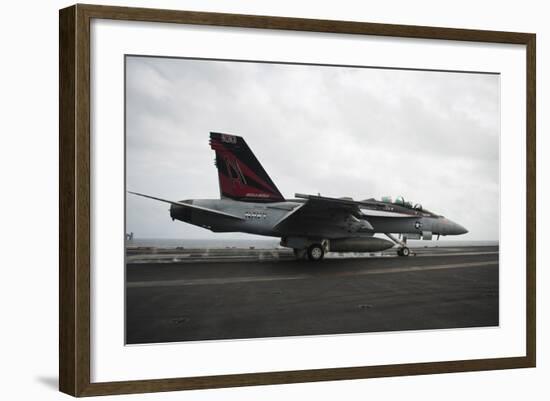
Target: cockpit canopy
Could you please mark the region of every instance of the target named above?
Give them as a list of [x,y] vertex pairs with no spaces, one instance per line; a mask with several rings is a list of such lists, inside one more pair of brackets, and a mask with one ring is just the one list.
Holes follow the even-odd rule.
[[388,203],[397,205],[411,209],[422,211],[422,205],[419,203],[414,204],[412,203],[414,202],[406,201],[403,196],[397,196],[393,202],[391,196],[383,196],[380,200],[384,203]]

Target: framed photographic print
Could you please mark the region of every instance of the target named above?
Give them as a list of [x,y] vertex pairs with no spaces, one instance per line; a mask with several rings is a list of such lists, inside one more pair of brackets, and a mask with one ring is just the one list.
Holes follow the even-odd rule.
[[76,396],[84,396],[531,367],[535,367],[535,34],[88,5],[76,5],[60,11],[60,391]]

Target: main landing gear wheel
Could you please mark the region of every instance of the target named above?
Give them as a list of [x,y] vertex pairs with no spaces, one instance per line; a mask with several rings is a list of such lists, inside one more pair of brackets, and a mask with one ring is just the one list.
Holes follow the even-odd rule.
[[308,248],[307,253],[308,257],[310,261],[319,261],[323,259],[324,255],[324,250],[321,244],[313,244]]
[[401,248],[396,253],[400,256],[408,257],[410,255],[410,251],[409,248],[405,247]]

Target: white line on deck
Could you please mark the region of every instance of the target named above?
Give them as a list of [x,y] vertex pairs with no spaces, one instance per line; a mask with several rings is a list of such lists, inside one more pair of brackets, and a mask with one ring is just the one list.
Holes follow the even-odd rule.
[[[415,255],[418,257],[425,257],[452,256],[471,256],[488,255],[492,255],[499,254],[499,252],[497,251],[489,251],[487,252],[467,252],[447,253],[443,252],[437,253],[427,253],[419,252]],[[413,248],[411,248],[411,253],[415,253],[416,250]]]
[[291,280],[300,280],[305,279],[350,276],[355,276],[377,274],[384,274],[421,271],[439,270],[459,268],[468,268],[494,265],[498,265],[499,261],[485,261],[483,262],[478,262],[422,266],[393,267],[368,269],[350,272],[350,271],[331,274],[322,274],[318,275],[308,274],[281,275],[265,276],[251,276],[227,278],[180,279],[176,280],[145,281],[131,282],[126,283],[128,288],[162,287],[179,286],[208,285],[233,284],[241,283],[260,282]]

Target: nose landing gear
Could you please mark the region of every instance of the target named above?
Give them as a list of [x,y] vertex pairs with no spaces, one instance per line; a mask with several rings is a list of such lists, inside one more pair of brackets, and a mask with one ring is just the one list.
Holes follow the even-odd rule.
[[389,233],[385,233],[385,235],[389,238],[396,244],[400,246],[398,250],[397,251],[397,255],[403,257],[408,257],[410,254],[410,250],[406,245],[406,238],[402,241],[396,238],[391,234]]

